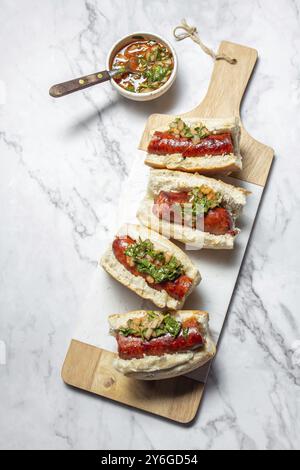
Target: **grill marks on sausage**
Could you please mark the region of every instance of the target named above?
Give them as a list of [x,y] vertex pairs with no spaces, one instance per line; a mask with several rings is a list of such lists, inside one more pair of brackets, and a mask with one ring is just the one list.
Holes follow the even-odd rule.
[[[128,236],[124,236],[122,237],[117,237],[113,242],[112,246],[114,254],[118,261],[128,270],[135,276],[141,276],[147,281],[148,274],[140,273],[125,252],[129,245],[135,244],[135,240]],[[167,281],[160,283],[153,283],[149,284],[151,288],[161,291],[164,290],[173,298],[180,300],[186,295],[192,285],[192,279],[185,275],[181,275],[174,281]]]
[[148,152],[152,154],[160,155],[175,154],[179,153],[184,157],[191,157],[214,156],[233,153],[234,149],[231,134],[229,133],[217,134],[213,134],[203,138],[199,143],[193,143],[192,139],[175,135],[170,132],[162,132],[156,131],[148,146]]

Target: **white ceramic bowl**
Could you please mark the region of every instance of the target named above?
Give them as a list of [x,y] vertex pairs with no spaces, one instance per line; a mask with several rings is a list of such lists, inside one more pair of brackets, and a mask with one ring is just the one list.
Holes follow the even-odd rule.
[[174,62],[174,67],[171,75],[168,81],[163,85],[159,88],[153,91],[145,93],[138,93],[130,92],[119,86],[112,78],[111,82],[112,86],[123,96],[129,99],[137,101],[148,101],[153,100],[161,96],[168,91],[176,79],[178,64],[176,53],[173,47],[167,40],[156,34],[152,33],[139,32],[135,32],[131,34],[124,37],[116,42],[112,47],[107,57],[106,66],[107,70],[111,70],[114,57],[118,52],[129,44],[137,40],[149,40],[153,39],[158,41],[165,45],[171,52],[173,56]]

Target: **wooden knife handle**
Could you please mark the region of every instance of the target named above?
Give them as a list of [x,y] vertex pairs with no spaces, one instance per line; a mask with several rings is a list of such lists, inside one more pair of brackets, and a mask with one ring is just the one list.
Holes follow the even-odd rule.
[[49,94],[53,97],[57,98],[89,87],[110,80],[111,77],[108,71],[103,71],[68,81],[58,84],[52,86],[49,91]]

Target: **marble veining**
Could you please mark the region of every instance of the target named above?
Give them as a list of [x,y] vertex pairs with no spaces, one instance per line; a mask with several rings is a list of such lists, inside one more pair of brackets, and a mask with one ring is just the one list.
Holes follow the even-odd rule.
[[[300,0],[289,0],[240,2],[236,0],[189,0],[188,5],[178,0],[71,0],[25,0],[21,2],[3,0],[1,6],[0,28],[1,80],[0,128],[1,274],[0,310],[1,314],[0,342],[6,346],[6,365],[0,360],[0,448],[99,449],[300,449],[300,374],[299,267],[298,232],[300,224],[298,187],[300,172],[300,162],[298,154],[300,98]],[[131,31],[146,30],[157,32],[172,40],[172,29],[183,17],[197,26],[204,42],[216,49],[220,40],[225,39],[258,48],[260,59],[242,106],[242,119],[250,135],[275,148],[276,158],[234,297],[200,412],[191,426],[181,426],[65,387],[60,380],[60,369],[74,325],[79,321],[78,305],[83,301],[99,250],[98,237],[106,234],[111,226],[113,213],[117,211],[120,188],[129,174],[147,115],[156,112],[176,114],[193,108],[205,96],[213,64],[190,40],[175,44],[180,66],[178,80],[167,95],[156,102],[144,104],[125,101],[107,84],[57,100],[48,97],[48,89],[53,83],[103,69],[107,52],[115,40]]]

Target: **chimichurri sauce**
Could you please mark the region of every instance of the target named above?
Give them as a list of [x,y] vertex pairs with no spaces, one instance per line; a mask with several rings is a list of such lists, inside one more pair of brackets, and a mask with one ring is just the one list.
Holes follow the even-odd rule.
[[[167,82],[171,76],[174,65],[173,55],[167,47],[158,41],[152,40],[144,40],[131,43],[121,50],[114,58],[112,66],[113,69],[120,68],[120,75],[116,76],[114,79],[121,87],[130,92],[137,93],[144,93],[153,91],[159,88]],[[132,72],[122,73],[122,69],[128,64]]]

